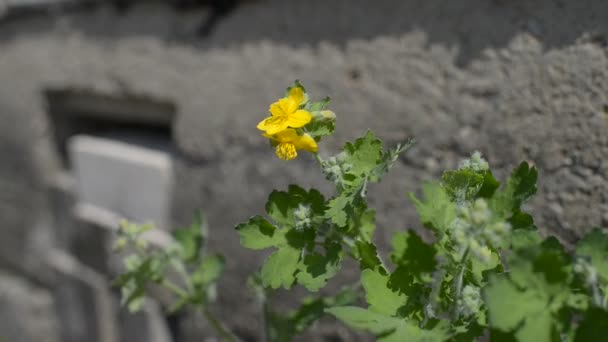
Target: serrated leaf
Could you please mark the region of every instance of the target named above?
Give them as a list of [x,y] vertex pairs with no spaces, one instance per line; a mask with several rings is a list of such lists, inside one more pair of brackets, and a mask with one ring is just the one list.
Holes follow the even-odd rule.
[[379,267],[384,271],[381,260],[379,258],[376,246],[373,243],[361,241],[355,241],[357,253],[356,256],[358,257],[361,269],[375,269]]
[[192,283],[196,286],[206,286],[217,281],[221,275],[223,271],[225,263],[224,258],[218,254],[213,256],[206,256],[197,269],[192,273],[191,277]]
[[339,227],[343,227],[347,225],[347,221],[348,217],[346,212],[347,208],[352,202],[354,200],[354,196],[349,193],[342,193],[329,201],[326,209],[325,214],[326,218],[330,219],[333,223]]
[[608,236],[602,232],[599,228],[595,228],[584,237],[578,244],[576,250],[576,256],[587,258],[591,264],[596,270],[599,276],[608,282]]
[[321,111],[326,109],[331,101],[330,97],[326,97],[320,101],[316,102],[310,102],[306,105],[305,109],[309,111],[310,112],[316,112]]
[[298,268],[298,264],[300,259],[300,251],[291,247],[286,246],[281,248],[270,255],[263,265],[261,272],[261,278],[265,287],[270,287],[274,289],[281,287],[288,289],[292,286],[295,280],[295,274]]
[[449,336],[444,325],[440,325],[432,330],[425,330],[421,329],[414,323],[401,318],[391,317],[376,313],[372,311],[357,307],[349,306],[343,306],[326,309],[327,312],[333,315],[348,325],[354,328],[371,332],[378,336],[378,342],[401,342],[405,341],[412,342],[438,342],[447,340]]
[[[474,278],[475,283],[480,285],[483,284],[487,271],[494,270],[501,264],[499,256],[495,253],[492,253],[489,259],[487,262],[483,262],[477,258],[470,258],[471,269],[471,273]],[[501,270],[503,268],[498,268]]]
[[406,296],[393,291],[387,287],[388,281],[389,280],[388,276],[381,274],[377,271],[369,269],[362,270],[361,278],[361,282],[366,294],[366,300],[369,305],[368,310],[390,316],[396,315],[398,309],[406,304],[407,298]]
[[483,184],[480,190],[478,191],[477,196],[483,198],[491,198],[495,192],[500,186],[500,182],[494,178],[493,174],[492,174],[491,170],[487,170],[484,175],[484,179]]
[[456,206],[451,200],[449,196],[441,185],[434,183],[425,183],[423,186],[424,201],[417,199],[413,193],[410,193],[410,197],[413,201],[421,221],[426,227],[441,235],[448,230],[450,225],[457,215]]
[[193,221],[190,227],[175,230],[173,234],[175,239],[181,247],[182,253],[182,257],[185,262],[194,262],[198,260],[201,254],[204,241],[203,237],[203,233],[206,229],[206,225],[200,212],[197,212]]
[[373,235],[376,228],[375,218],[376,212],[374,209],[366,209],[360,216],[358,221],[356,225],[357,226],[358,236],[364,240],[362,241],[370,242],[372,241]]
[[315,253],[306,255],[299,265],[300,272],[298,272],[296,277],[299,284],[305,287],[310,291],[315,292],[324,287],[329,279],[333,277],[341,268],[341,249],[338,243],[327,246],[327,255],[323,255],[319,253]]
[[511,226],[513,231],[522,230],[536,230],[532,216],[519,210],[516,210],[508,221]]
[[236,226],[236,229],[239,233],[241,245],[246,248],[257,250],[273,247],[286,243],[284,232],[278,229],[264,218],[260,216],[254,216],[247,222]]
[[382,142],[370,131],[368,131],[363,137],[356,139],[354,143],[347,143],[343,149],[346,154],[345,163],[350,164],[352,168],[347,172],[356,176],[369,175],[371,171],[377,167],[378,163],[382,157]]
[[513,213],[518,211],[523,203],[536,193],[537,189],[536,184],[538,173],[535,167],[530,167],[528,163],[522,162],[512,173],[503,189],[498,190],[490,200],[489,205],[494,214],[503,219],[509,219]]
[[277,225],[285,227],[293,227],[295,224],[294,215],[294,211],[301,206],[309,206],[313,216],[323,216],[325,206],[325,202],[323,196],[319,191],[312,189],[308,192],[300,187],[295,185],[290,185],[287,192],[281,191],[272,191],[266,204],[266,211],[268,214]]
[[546,310],[547,306],[546,298],[530,291],[522,291],[504,275],[498,275],[490,278],[490,282],[483,290],[483,296],[485,304],[488,310],[488,319],[491,327],[507,332],[514,330],[525,320],[530,316],[538,314]]
[[305,126],[306,132],[317,141],[319,141],[321,137],[326,136],[332,135],[335,130],[335,121],[333,120],[321,119],[311,120],[311,122]]
[[474,199],[483,186],[485,177],[484,172],[480,172],[470,169],[464,168],[466,169],[449,170],[444,172],[442,176],[442,184],[449,196],[458,203],[461,203],[465,201],[470,201]]
[[[570,258],[565,251],[557,239],[550,237],[544,241],[539,245],[519,250],[509,256],[508,263],[511,269],[510,274],[511,279],[520,287],[543,294],[547,296],[556,296],[565,302],[569,293],[567,285],[571,276],[571,267]],[[553,301],[558,300],[554,297]]]
[[379,182],[386,173],[391,169],[398,159],[400,155],[410,149],[415,143],[415,139],[409,139],[402,143],[397,145],[396,147],[388,149],[382,153],[382,156],[375,167],[370,176],[370,181],[375,182]]
[[598,341],[608,336],[608,312],[598,308],[592,308],[585,312],[584,320],[579,325],[575,333],[574,342],[583,342]]
[[557,342],[561,341],[555,327],[554,323],[555,319],[549,310],[544,310],[528,316],[522,327],[518,329],[515,335],[519,341],[553,341]]
[[325,312],[332,314],[349,326],[354,328],[371,332],[377,335],[393,331],[401,324],[401,319],[387,316],[363,308],[352,306],[342,306],[340,307],[335,307],[326,309]]
[[535,230],[513,230],[511,233],[511,245],[513,250],[517,250],[531,247],[540,245],[542,242],[542,238],[539,233]]
[[409,230],[404,232],[398,232],[394,234],[391,245],[393,250],[391,257],[392,262],[400,266],[404,266],[412,274],[419,279],[421,279],[421,273],[430,273],[434,272],[437,264],[435,258],[437,251],[433,245],[425,243],[416,232]]

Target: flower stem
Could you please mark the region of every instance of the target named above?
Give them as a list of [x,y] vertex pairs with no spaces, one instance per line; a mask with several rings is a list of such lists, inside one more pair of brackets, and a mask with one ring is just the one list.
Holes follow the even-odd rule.
[[160,285],[165,288],[171,291],[180,297],[188,297],[188,293],[183,289],[167,279],[163,279]]
[[240,340],[230,332],[213,314],[206,306],[203,306],[202,309],[203,314],[208,322],[209,322],[221,339],[226,342],[236,342]]
[[[456,279],[455,290],[455,297],[457,301],[461,298],[461,296],[463,284],[464,273],[466,269],[466,257],[467,259],[469,253],[469,249],[467,248],[463,254],[459,262],[461,266],[461,268],[458,275]],[[459,314],[458,309],[458,305],[454,305],[454,315],[455,319],[458,319]]]

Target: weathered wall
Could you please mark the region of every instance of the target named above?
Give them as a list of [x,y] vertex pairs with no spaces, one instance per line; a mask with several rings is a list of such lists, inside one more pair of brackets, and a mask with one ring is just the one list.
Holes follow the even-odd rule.
[[195,21],[192,16],[179,16],[162,8],[141,6],[121,17],[104,10],[52,19],[32,19],[6,24],[0,33],[0,140],[4,159],[0,168],[0,225],[7,239],[0,239],[0,256],[6,261],[31,245],[31,231],[43,221],[50,205],[45,190],[52,183],[59,164],[50,143],[49,124],[42,91],[51,88],[80,88],[115,95],[133,94],[173,101],[179,110],[172,134],[178,147],[188,157],[178,161],[178,191],[173,202],[175,222],[186,222],[195,208],[202,207],[208,215],[212,226],[212,244],[228,256],[229,275],[223,280],[226,291],[219,301],[227,306],[223,315],[246,331],[254,324],[252,298],[241,289],[245,275],[259,265],[259,259],[240,249],[233,225],[262,210],[267,192],[294,182],[330,189],[307,156],[289,164],[278,160],[254,127],[285,86],[299,77],[313,96],[331,95],[338,118],[337,134],[320,148],[327,154],[335,151],[344,141],[355,138],[369,128],[391,144],[413,135],[420,143],[405,156],[384,183],[373,188],[370,196],[379,210],[380,240],[387,241],[392,230],[416,226],[416,217],[404,193],[418,190],[421,181],[435,177],[477,148],[503,176],[523,158],[535,162],[541,173],[539,194],[532,204],[540,228],[569,240],[593,225],[608,225],[608,58],[608,24],[602,14],[608,13],[608,3],[602,0],[576,1],[544,0],[534,1],[464,0],[459,2],[400,0],[363,1],[265,1],[245,4],[221,22],[211,36],[201,41],[187,34]]

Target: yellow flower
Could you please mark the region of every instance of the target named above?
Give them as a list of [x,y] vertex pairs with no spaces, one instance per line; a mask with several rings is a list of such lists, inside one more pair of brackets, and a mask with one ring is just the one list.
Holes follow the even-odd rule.
[[299,128],[309,123],[312,119],[311,113],[305,110],[298,109],[300,105],[306,101],[306,97],[301,87],[293,87],[289,92],[288,96],[279,100],[271,105],[269,109],[271,116],[258,123],[257,128],[269,135],[273,135],[282,131],[289,127],[294,128]]
[[286,160],[290,160],[297,157],[297,150],[304,150],[315,153],[318,151],[318,146],[314,139],[308,134],[299,135],[295,129],[288,128],[274,135],[264,134],[264,136],[271,139],[274,145],[276,143],[276,153],[279,158]]

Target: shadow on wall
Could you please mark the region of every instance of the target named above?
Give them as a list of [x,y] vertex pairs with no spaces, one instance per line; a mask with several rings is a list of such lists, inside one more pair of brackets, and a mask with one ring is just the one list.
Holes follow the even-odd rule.
[[[535,37],[548,49],[564,46],[582,40],[602,45],[608,45],[608,23],[604,15],[608,10],[608,2],[604,0],[570,1],[564,0],[464,0],[447,2],[440,0],[380,0],[372,2],[365,0],[319,0],[297,1],[271,0],[241,0],[235,9],[222,15],[209,30],[208,35],[200,35],[201,13],[214,10],[209,5],[200,10],[177,12],[173,7],[155,6],[136,0],[132,0],[136,3],[125,11],[99,7],[83,11],[41,16],[27,19],[33,21],[25,26],[21,20],[5,23],[1,38],[6,39],[19,34],[45,34],[54,29],[59,32],[63,30],[77,31],[99,38],[114,38],[130,36],[153,36],[173,42],[201,47],[228,47],[244,43],[267,40],[297,46],[329,42],[342,47],[352,39],[371,39],[384,36],[399,36],[405,32],[420,31],[425,33],[430,44],[439,43],[458,50],[457,64],[464,66],[488,48],[499,48],[508,44],[517,33],[526,32]],[[220,2],[233,0],[215,0]]]

